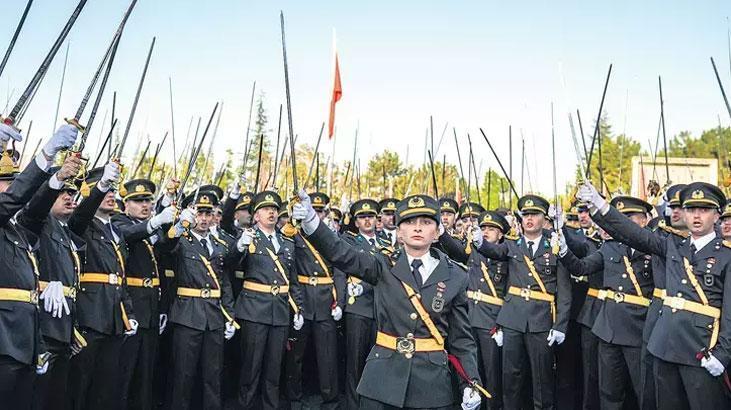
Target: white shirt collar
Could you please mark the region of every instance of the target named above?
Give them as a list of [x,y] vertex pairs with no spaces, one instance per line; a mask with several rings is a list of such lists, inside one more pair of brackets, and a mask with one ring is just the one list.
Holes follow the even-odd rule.
[[204,236],[200,235],[192,230],[190,232],[199,242],[203,239],[207,240],[206,241],[206,247],[208,248],[209,254],[212,254],[213,252],[212,242],[209,237],[210,235],[206,234],[206,236]]
[[432,256],[430,252],[428,252],[420,258],[413,257],[407,254],[407,259],[409,266],[410,271],[412,269],[411,265],[414,259],[420,259],[422,262],[422,266],[418,269],[422,277],[422,283],[426,283],[431,273],[435,270],[440,260]]
[[697,239],[693,239],[691,236],[690,244],[694,244],[696,248],[696,252],[700,251],[705,246],[716,238],[716,234],[715,231],[711,231],[711,232]]

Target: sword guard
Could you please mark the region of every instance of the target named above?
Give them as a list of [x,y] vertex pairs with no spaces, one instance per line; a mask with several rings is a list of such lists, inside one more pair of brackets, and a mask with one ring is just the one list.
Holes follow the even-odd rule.
[[83,133],[85,130],[85,126],[81,125],[78,121],[78,120],[74,118],[68,119],[70,118],[66,118],[64,119],[66,123],[75,127],[79,132]]

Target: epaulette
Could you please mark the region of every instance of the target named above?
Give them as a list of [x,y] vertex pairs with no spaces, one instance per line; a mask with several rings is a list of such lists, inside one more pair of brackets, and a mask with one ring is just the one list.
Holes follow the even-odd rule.
[[517,235],[505,235],[504,238],[508,240],[510,240],[517,241],[520,237]]
[[689,237],[689,233],[684,231],[682,231],[667,225],[664,221],[660,221],[662,222],[658,223],[658,228],[666,232],[677,235],[678,236],[683,238],[687,238]]
[[461,268],[466,272],[470,269],[466,266],[466,265],[456,261],[452,259],[449,259],[449,261],[453,263],[455,265]]
[[356,237],[359,235],[351,231],[346,231],[346,233],[354,237]]
[[287,241],[294,243],[295,242],[293,238],[285,236],[286,235],[282,235],[282,238]]
[[227,248],[228,248],[228,244],[222,239],[219,238],[214,235],[211,235],[214,239],[217,242]]
[[722,242],[725,247],[730,248],[731,248],[731,241],[726,240],[722,240],[724,241]]
[[579,222],[577,221],[567,221],[566,223],[565,221],[565,226],[572,229],[579,229],[580,227]]

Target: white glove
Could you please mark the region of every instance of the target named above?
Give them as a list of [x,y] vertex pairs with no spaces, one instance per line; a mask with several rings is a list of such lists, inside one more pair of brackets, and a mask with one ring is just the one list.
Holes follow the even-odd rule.
[[701,366],[707,370],[711,375],[715,377],[719,376],[724,373],[725,368],[718,359],[713,356],[713,354],[709,353],[708,358],[704,357],[701,360]]
[[356,297],[362,295],[363,291],[363,287],[361,284],[353,283],[348,283],[347,286],[347,292],[349,296]]
[[565,339],[565,334],[562,332],[552,329],[549,332],[547,339],[548,343],[548,346],[552,346],[554,343],[558,345],[562,344]]
[[167,314],[160,314],[159,317],[159,334],[161,335],[164,331],[166,327],[168,319],[168,318]]
[[244,252],[247,246],[249,246],[253,241],[255,233],[253,229],[245,229],[242,234],[237,243],[237,247],[240,252]]
[[585,181],[580,187],[576,195],[577,199],[588,204],[593,207],[599,210],[603,209],[606,204],[606,200],[603,198],[601,196],[597,190],[589,181]]
[[168,206],[163,211],[156,215],[151,218],[149,223],[152,229],[153,230],[157,229],[163,225],[168,224],[174,222],[176,214],[176,208]]
[[160,205],[165,208],[169,207],[173,203],[174,199],[174,195],[169,194],[165,193],[160,200]]
[[501,329],[498,329],[491,337],[495,342],[498,347],[502,347],[503,345],[503,333]]
[[563,212],[562,207],[560,203],[549,207],[549,216],[555,221],[554,225],[558,230],[562,229],[564,225]]
[[71,313],[65,297],[63,294],[63,284],[58,281],[51,281],[46,287],[40,295],[40,299],[44,300],[44,308],[46,312],[51,313],[53,317],[60,318],[62,317],[64,310],[67,316]]
[[111,161],[105,165],[104,169],[103,174],[98,184],[99,189],[105,192],[110,188],[112,184],[118,181],[121,175],[121,171],[119,163]]
[[60,126],[48,142],[43,146],[43,152],[49,157],[54,157],[59,152],[65,149],[71,148],[75,143],[78,133],[78,129],[74,126],[67,124]]
[[[50,362],[51,353],[50,352],[47,352],[40,354],[38,358],[38,362],[36,365],[36,374],[39,375],[45,375],[48,370]],[[40,365],[39,362],[43,362]]]
[[130,319],[129,322],[131,329],[123,333],[127,336],[134,336],[137,332],[138,326],[139,326],[137,321],[134,319]]
[[229,340],[234,336],[236,329],[232,322],[227,322],[225,323],[224,336],[225,340]]
[[293,320],[293,326],[294,330],[299,330],[303,327],[304,323],[304,319],[302,315],[299,313],[294,315]]
[[310,199],[304,189],[300,189],[298,193],[299,198],[299,202],[294,205],[291,217],[296,220],[301,221],[305,234],[311,234],[316,230],[319,223],[316,212],[312,206]]
[[19,131],[13,127],[4,123],[0,123],[0,143],[5,146],[11,139],[15,141],[21,142],[23,138]]
[[484,239],[483,237],[481,228],[478,226],[476,226],[472,228],[472,239],[473,243],[476,248],[480,248],[482,246]]
[[331,315],[335,321],[337,321],[341,320],[343,313],[341,308],[339,307],[341,306],[337,306],[331,310]]
[[561,257],[565,256],[568,251],[568,247],[565,238],[565,236],[556,232],[551,232],[550,244],[552,248],[557,246],[559,250],[559,256]]
[[232,182],[231,182],[227,188],[227,193],[228,191],[229,198],[236,200],[240,197],[241,193],[240,194],[240,189],[241,185],[238,179],[236,179]]
[[463,394],[463,399],[460,407],[464,410],[474,410],[480,407],[481,401],[481,397],[479,393],[470,387],[465,387]]
[[188,222],[191,227],[195,225],[195,219],[196,215],[194,211],[190,209],[186,208],[186,209],[182,210],[179,216],[179,220],[181,224],[184,222]]

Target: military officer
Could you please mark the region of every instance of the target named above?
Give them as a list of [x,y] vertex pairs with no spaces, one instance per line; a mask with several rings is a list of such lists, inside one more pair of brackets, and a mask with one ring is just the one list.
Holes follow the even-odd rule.
[[652,330],[647,349],[655,358],[653,362],[657,407],[664,409],[705,408],[727,408],[731,405],[724,389],[722,374],[731,362],[729,347],[731,343],[731,311],[724,308],[731,303],[731,281],[724,280],[731,270],[731,250],[714,230],[714,225],[719,217],[721,208],[726,202],[725,196],[719,188],[708,183],[696,182],[689,184],[679,192],[679,203],[684,209],[683,215],[690,237],[679,240],[671,236],[663,237],[643,229],[631,222],[602,198],[588,181],[580,187],[577,196],[591,205],[594,220],[599,226],[621,232],[624,243],[640,251],[651,253],[665,260],[665,278],[666,294],[659,317]]
[[240,267],[244,274],[243,288],[236,301],[235,315],[241,326],[241,365],[238,404],[241,409],[263,408],[268,409],[278,409],[280,401],[279,383],[290,321],[290,308],[293,313],[292,324],[295,330],[300,330],[304,324],[302,291],[299,284],[294,264],[294,242],[276,230],[278,214],[282,204],[280,196],[272,191],[262,191],[255,195],[251,205],[255,227],[244,230],[237,243],[237,250],[241,255]]
[[[603,279],[602,288],[591,296],[600,301],[600,309],[591,331],[600,339],[598,351],[600,399],[602,409],[625,409],[632,392],[639,400],[642,409],[641,356],[642,332],[653,289],[651,256],[635,250],[615,240],[606,239],[598,251],[580,259],[570,252],[563,240],[561,247],[561,260],[571,272],[581,276],[602,275]],[[648,215],[652,210],[652,205],[640,199],[628,196],[617,196],[611,200],[610,204],[626,215],[639,226],[645,228],[648,221]],[[625,379],[625,375],[629,375],[629,384]]]
[[387,240],[390,244],[391,247],[396,247],[398,243],[397,238],[396,231],[395,218],[396,206],[399,200],[395,198],[385,198],[379,202],[380,214],[380,222],[382,225],[382,229],[380,233],[381,238]]
[[[348,301],[345,310],[345,351],[346,363],[345,384],[346,408],[350,410],[358,409],[359,399],[357,389],[369,351],[375,342],[374,291],[372,286],[355,275],[348,275],[347,284]],[[375,220],[379,210],[379,203],[371,199],[361,199],[351,204],[349,212],[352,216],[357,232],[348,231],[340,236],[353,247],[369,253],[389,252],[391,244],[387,240],[377,236],[375,230]]]
[[[546,200],[536,195],[526,195],[518,199],[518,207],[522,216],[522,235],[514,240],[507,240],[499,245],[484,241],[478,227],[473,236],[474,244],[480,253],[489,258],[508,262],[508,287],[505,301],[496,320],[503,333],[503,403],[506,409],[519,408],[523,384],[530,378],[532,382],[533,400],[535,408],[554,408],[554,353],[552,346],[561,344],[564,340],[568,325],[571,302],[571,292],[568,272],[553,253],[547,231],[543,231],[543,225],[549,206]],[[530,375],[526,374],[524,363],[527,358]]]
[[[61,127],[28,166],[12,180],[6,180],[5,190],[0,195],[0,222],[2,254],[0,261],[0,343],[0,404],[20,409],[30,409],[33,393],[33,382],[34,370],[40,373],[47,371],[49,353],[42,344],[38,324],[38,269],[31,242],[36,239],[31,232],[11,220],[20,209],[31,199],[38,189],[51,175],[47,172],[58,152],[73,145],[78,131],[72,127]],[[5,146],[10,140],[21,141],[22,137],[16,128],[0,123],[0,145]],[[57,310],[66,303],[61,286],[57,283],[43,297],[51,299]],[[57,176],[53,182],[58,187],[62,182]],[[26,224],[40,229],[39,223]],[[65,314],[69,313],[68,307],[64,305]]]
[[153,202],[157,186],[152,181],[145,179],[133,179],[125,183],[120,191],[126,212],[111,217],[113,226],[125,239],[128,251],[127,262],[125,269],[127,290],[132,301],[139,326],[136,335],[127,337],[123,343],[120,364],[122,375],[120,386],[123,396],[120,408],[149,409],[153,408],[153,375],[159,335],[164,331],[167,321],[167,316],[159,313],[159,301],[161,296],[159,267],[156,255],[155,246],[168,231],[162,227],[173,224],[176,212],[174,207],[170,206],[153,216]]
[[[225,270],[225,265],[233,262],[237,255],[230,255],[226,247],[211,238],[209,227],[212,219],[212,211],[218,200],[215,194],[196,190],[185,198],[182,204],[183,209],[175,229],[176,237],[168,246],[172,246],[171,254],[175,263],[175,277],[169,295],[170,307],[163,303],[163,313],[167,314],[173,330],[172,349],[171,384],[168,402],[171,409],[186,409],[190,408],[221,409],[221,384],[224,348],[224,341],[233,337],[237,327],[233,318],[233,298],[230,285]],[[191,394],[196,380],[202,380],[202,406],[192,405]],[[183,228],[185,221],[189,226],[189,231]],[[194,209],[188,209],[187,204],[192,204]]]
[[389,256],[359,250],[340,239],[318,219],[306,193],[300,190],[299,196],[300,202],[294,205],[292,218],[302,221],[302,229],[308,240],[335,266],[352,275],[359,276],[374,286],[378,330],[375,345],[371,350],[358,387],[361,409],[420,408],[452,409],[454,397],[446,349],[461,365],[462,408],[472,410],[479,407],[481,400],[476,355],[476,346],[469,327],[466,292],[469,280],[464,270],[439,251],[430,249],[439,234],[439,205],[431,197],[420,195],[411,196],[398,203],[396,217],[397,232],[404,249]]
[[223,205],[220,227],[236,238],[240,236],[242,230],[248,227],[252,224],[252,215],[250,211],[250,206],[254,196],[253,192],[242,191],[241,185],[242,181],[237,180],[228,188],[228,197]]
[[468,225],[469,227],[468,231],[477,230],[478,224],[478,218],[481,212],[485,211],[484,207],[479,204],[475,202],[463,202],[459,208],[459,218],[463,223]]
[[[339,269],[333,268],[330,262],[325,258],[301,235],[294,235],[295,247],[294,262],[298,282],[301,287],[303,296],[302,314],[304,319],[303,328],[292,332],[290,337],[294,340],[286,358],[287,393],[293,409],[301,408],[303,395],[302,385],[303,363],[308,341],[313,340],[320,391],[323,401],[320,408],[333,410],[339,406],[338,397],[337,339],[336,322],[342,318],[345,301],[345,276]],[[309,195],[320,220],[325,220],[328,215],[329,196],[321,192],[314,192]]]
[[441,223],[445,230],[449,233],[453,233],[454,229],[454,225],[456,218],[457,211],[459,207],[457,203],[453,198],[444,197],[439,199],[440,207],[440,219]]
[[341,224],[343,217],[342,211],[339,209],[334,207],[330,207],[330,212],[329,216],[334,230],[336,231],[334,232],[341,232],[342,228]]
[[731,200],[724,206],[720,219],[720,226],[721,234],[725,240],[731,240]]

